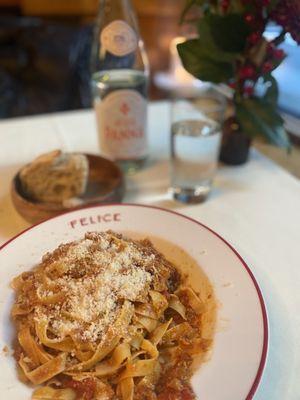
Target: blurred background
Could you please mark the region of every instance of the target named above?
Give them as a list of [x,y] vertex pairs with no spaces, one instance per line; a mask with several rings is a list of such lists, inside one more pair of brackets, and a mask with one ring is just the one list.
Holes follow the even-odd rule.
[[[4,118],[86,108],[91,107],[89,63],[94,21],[98,7],[98,0],[0,0],[0,118]],[[175,86],[182,85],[202,85],[203,83],[196,81],[184,71],[177,55],[176,44],[184,36],[194,35],[190,30],[192,25],[182,26],[178,23],[186,0],[133,0],[138,16],[142,36],[145,42],[151,69],[150,100],[160,100],[169,98]],[[282,47],[289,56],[274,74],[278,81],[280,90],[279,106],[287,122],[287,129],[292,135],[294,143],[300,145],[300,49],[288,36]],[[299,154],[288,158],[282,151],[265,144],[259,144],[261,150],[300,177]],[[268,36],[276,35],[276,27],[271,27]]]
[[[90,48],[93,34],[93,27],[98,7],[99,0],[0,0],[0,118],[91,107],[89,82],[90,78],[89,71]],[[185,72],[181,66],[177,57],[176,44],[182,36],[193,36],[192,25],[179,25],[180,16],[185,4],[185,0],[132,0],[138,15],[140,29],[150,61],[151,73],[150,100],[167,99],[176,85],[201,85]],[[274,73],[279,82],[280,92],[279,105],[283,112],[300,119],[300,49],[289,36],[282,46],[289,57]],[[273,26],[267,33],[269,38],[277,34],[277,28]]]
[[[94,21],[98,6],[98,0],[0,0],[0,118],[10,117],[91,107],[89,84],[89,60]],[[139,20],[141,32],[145,42],[148,55],[150,60],[152,77],[150,91],[150,99],[162,99],[169,96],[168,83],[164,83],[167,78],[158,74],[158,80],[163,82],[158,86],[154,84],[154,78],[157,74],[171,69],[172,40],[183,34],[186,28],[179,25],[179,18],[184,5],[184,0],[134,0]]]

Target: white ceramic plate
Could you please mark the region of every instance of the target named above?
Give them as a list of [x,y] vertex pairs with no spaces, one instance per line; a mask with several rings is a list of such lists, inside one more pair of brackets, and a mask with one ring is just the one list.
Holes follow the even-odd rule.
[[[15,370],[15,364],[11,355],[6,355],[2,350],[5,345],[11,348],[13,330],[9,316],[10,309],[13,299],[13,293],[9,286],[11,279],[39,262],[43,254],[56,248],[59,244],[83,237],[84,233],[88,231],[110,229],[121,232],[131,232],[135,235],[153,238],[161,238],[181,248],[201,266],[213,285],[219,304],[217,327],[213,350],[210,360],[197,371],[192,380],[193,387],[199,399],[210,400],[248,400],[252,398],[259,384],[266,358],[268,342],[268,326],[265,305],[257,283],[251,271],[235,250],[216,233],[196,221],[167,210],[144,206],[125,205],[108,205],[84,209],[66,214],[47,221],[27,230],[3,246],[0,252],[0,363],[1,367],[0,382],[0,399],[25,400],[30,399],[31,390],[18,381]],[[197,267],[193,266],[189,272],[193,286],[197,290]],[[166,247],[167,257],[171,258],[177,257],[177,261],[181,264],[180,253]],[[154,239],[155,244],[159,247],[161,241]]]

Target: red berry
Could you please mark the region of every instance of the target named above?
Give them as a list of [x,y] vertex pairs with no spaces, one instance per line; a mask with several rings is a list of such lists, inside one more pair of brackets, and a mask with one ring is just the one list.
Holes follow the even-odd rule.
[[288,17],[285,15],[279,15],[278,18],[278,23],[283,24],[287,24],[288,22]]
[[267,61],[263,64],[262,68],[262,72],[265,73],[271,72],[273,68],[273,64],[271,62]]
[[262,0],[262,5],[266,7],[266,6],[270,5],[271,1],[269,0]]
[[244,87],[243,91],[245,92],[243,93],[249,96],[252,96],[254,92],[254,90],[253,86],[246,86],[247,87]]
[[230,0],[222,0],[221,3],[221,7],[223,12],[226,12],[228,9],[230,4]]
[[280,59],[284,58],[285,54],[285,52],[281,49],[274,49],[273,51],[273,55],[276,60],[280,60]]
[[254,22],[255,18],[253,14],[248,13],[247,14],[246,13],[244,17],[245,21],[249,24],[252,24]]
[[235,89],[236,87],[236,82],[230,82],[228,85],[230,88]]
[[248,42],[251,44],[255,44],[260,40],[261,36],[258,32],[254,32],[250,34],[248,38]]
[[242,79],[250,79],[254,77],[256,72],[254,67],[250,65],[246,66],[244,66],[240,69],[240,73],[239,74]]

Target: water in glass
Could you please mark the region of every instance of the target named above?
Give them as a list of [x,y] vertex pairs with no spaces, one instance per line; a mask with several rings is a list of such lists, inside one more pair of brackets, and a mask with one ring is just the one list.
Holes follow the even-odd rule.
[[221,136],[219,126],[214,121],[203,118],[195,120],[183,120],[172,123],[171,154],[171,184],[174,197],[181,201],[193,203],[204,201],[210,191],[213,177],[216,172],[219,152]]

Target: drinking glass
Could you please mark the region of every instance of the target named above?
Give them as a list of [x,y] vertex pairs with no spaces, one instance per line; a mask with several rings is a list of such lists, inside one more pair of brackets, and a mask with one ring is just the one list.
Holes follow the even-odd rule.
[[204,93],[194,97],[178,98],[174,98],[172,106],[171,149],[171,187],[174,199],[187,203],[200,203],[206,199],[211,190],[213,179],[217,170],[221,139],[221,130],[220,125],[223,121],[226,103],[223,97],[213,93]]

